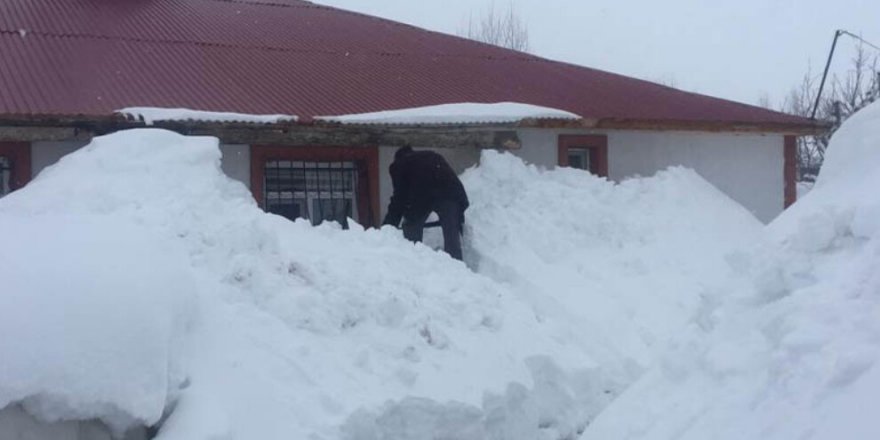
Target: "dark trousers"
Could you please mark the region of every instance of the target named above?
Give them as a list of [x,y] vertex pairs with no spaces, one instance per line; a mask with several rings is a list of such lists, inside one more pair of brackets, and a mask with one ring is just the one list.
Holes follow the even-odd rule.
[[413,242],[421,242],[423,237],[423,232],[426,221],[431,212],[437,212],[444,237],[444,248],[445,252],[455,259],[462,260],[462,255],[461,238],[464,219],[464,214],[459,203],[453,200],[442,200],[434,203],[431,211],[420,213],[411,217],[405,217],[402,226],[404,237]]

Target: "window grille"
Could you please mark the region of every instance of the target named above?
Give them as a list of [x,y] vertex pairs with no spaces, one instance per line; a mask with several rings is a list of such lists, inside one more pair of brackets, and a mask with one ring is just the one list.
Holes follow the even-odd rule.
[[0,156],[0,198],[11,192],[12,188],[12,165],[10,159],[4,156]]
[[357,168],[355,162],[316,162],[285,160],[270,160],[265,162],[264,177],[264,205],[267,211],[280,215],[292,220],[302,218],[310,220],[312,224],[317,225],[324,221],[335,221],[345,226],[349,217],[357,220]]

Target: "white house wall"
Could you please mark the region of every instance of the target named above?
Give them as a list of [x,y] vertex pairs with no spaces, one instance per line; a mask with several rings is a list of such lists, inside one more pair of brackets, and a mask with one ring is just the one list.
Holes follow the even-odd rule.
[[33,142],[31,145],[31,160],[32,176],[36,176],[45,168],[56,163],[60,158],[84,146],[88,142],[78,141],[63,141],[59,142]]
[[610,131],[606,132],[565,130],[527,129],[518,131],[523,147],[512,153],[535,165],[551,168],[558,163],[558,135],[563,134],[604,134],[608,136],[608,156],[609,178],[616,181],[635,176],[651,176],[660,170],[679,165],[693,169],[710,182],[749,210],[761,221],[768,222],[782,212],[784,204],[783,135],[777,135],[658,131]]
[[[760,221],[769,222],[781,212],[784,204],[783,147],[783,135],[682,132],[623,131],[597,132],[578,130],[524,129],[518,132],[523,147],[511,152],[532,164],[551,169],[558,163],[558,135],[563,134],[606,134],[608,138],[609,177],[616,181],[637,175],[649,176],[670,166],[682,165],[694,169],[710,182],[751,211]],[[248,145],[221,144],[222,169],[230,177],[250,187],[250,149]],[[33,142],[32,147],[32,170],[34,177],[44,168],[55,163],[63,156],[83,146],[85,142]],[[385,213],[392,191],[388,168],[393,160],[396,147],[379,147],[379,188],[381,214]],[[471,148],[437,149],[459,173],[479,162],[480,150]]]
[[682,165],[693,169],[710,182],[749,210],[760,220],[767,223],[783,211],[784,203],[784,139],[782,135],[771,135],[699,133],[673,132],[667,133],[629,131],[609,133],[609,177],[617,181],[636,175],[648,176],[668,167]]
[[251,168],[250,159],[250,146],[241,144],[221,144],[220,149],[222,154],[221,167],[224,173],[231,178],[244,183],[249,189],[250,185]]
[[522,147],[511,152],[525,161],[536,166],[546,168],[553,168],[557,166],[558,162],[558,137],[561,131],[542,129],[530,129],[526,130],[519,130],[518,133]]

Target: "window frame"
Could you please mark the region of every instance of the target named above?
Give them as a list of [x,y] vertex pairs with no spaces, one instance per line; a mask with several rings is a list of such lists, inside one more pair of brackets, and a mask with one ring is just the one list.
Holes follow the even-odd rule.
[[260,208],[265,209],[264,200],[265,165],[267,161],[336,162],[354,162],[358,173],[358,187],[356,191],[357,210],[359,221],[363,226],[376,226],[380,223],[379,196],[379,165],[378,150],[377,146],[353,147],[315,146],[303,147],[268,145],[252,145],[250,158],[251,164],[251,191],[253,196]]
[[569,167],[569,162],[568,157],[570,149],[586,149],[589,153],[590,167],[589,172],[600,177],[608,177],[608,142],[607,135],[560,135],[558,139],[558,165],[564,167]]
[[31,165],[31,152],[30,143],[26,142],[0,142],[0,155],[9,159],[12,163],[11,170],[12,174],[10,182],[10,193],[15,191],[23,187],[30,181],[32,176]]

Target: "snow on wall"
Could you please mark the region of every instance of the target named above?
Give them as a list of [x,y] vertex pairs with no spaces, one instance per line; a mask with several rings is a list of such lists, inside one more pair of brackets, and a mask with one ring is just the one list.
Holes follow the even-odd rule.
[[673,343],[661,362],[599,416],[581,439],[716,439],[819,440],[880,438],[880,428],[873,410],[880,404],[880,272],[880,200],[875,196],[880,180],[880,102],[862,110],[849,119],[832,137],[823,169],[814,188],[766,228],[767,241],[755,243],[753,251],[734,258],[743,279],[751,280],[749,287],[719,301],[714,307],[707,309],[701,326],[695,326]]
[[[769,222],[783,210],[782,136],[770,135],[740,135],[709,133],[613,131],[606,133],[609,137],[609,171],[613,180],[618,181],[638,175],[649,176],[670,166],[682,165],[695,170],[714,185],[745,206],[762,221]],[[510,152],[529,163],[553,169],[558,163],[558,135],[585,133],[571,130],[523,129],[518,131],[523,147]],[[248,146],[222,144],[222,168],[226,174],[250,187],[250,152]],[[33,146],[33,175],[80,146],[81,142],[35,142]],[[380,211],[384,214],[392,192],[388,168],[393,159],[395,147],[379,147]],[[479,162],[479,150],[456,148],[435,150],[446,158],[457,172],[461,172]]]
[[608,136],[609,159],[609,177],[617,182],[633,176],[649,176],[670,166],[683,166],[693,169],[714,185],[744,206],[763,222],[769,222],[782,212],[784,204],[783,145],[783,135],[775,135],[685,132],[622,131],[590,132],[567,130],[549,130],[526,129],[518,131],[524,147],[512,152],[530,163],[550,168],[558,165],[558,135],[563,134],[604,134]]
[[744,206],[763,222],[769,222],[782,212],[784,205],[784,178],[783,135],[705,133],[621,131],[609,133],[609,172],[612,179],[619,180],[636,175],[650,175],[669,166],[683,165],[694,170],[714,185]]

